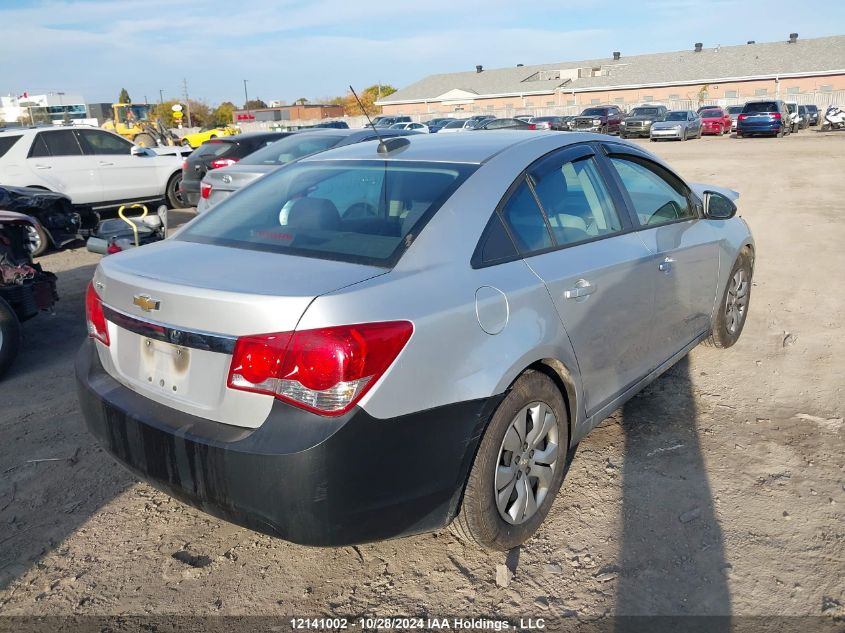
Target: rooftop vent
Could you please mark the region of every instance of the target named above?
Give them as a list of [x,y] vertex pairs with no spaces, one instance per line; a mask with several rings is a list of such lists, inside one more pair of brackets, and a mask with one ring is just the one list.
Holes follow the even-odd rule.
[[702,52],[703,44],[704,43],[695,43],[694,47],[695,52]]
[[798,33],[790,33],[788,43],[789,43],[793,44],[797,42],[798,37]]
[[616,51],[614,52],[613,53],[613,58],[616,62],[617,61],[619,60],[621,56],[621,52],[617,51]]
[[752,40],[748,40],[747,43],[749,45],[756,44],[756,41]]
[[476,73],[481,73],[483,70],[483,66],[481,65],[476,65]]

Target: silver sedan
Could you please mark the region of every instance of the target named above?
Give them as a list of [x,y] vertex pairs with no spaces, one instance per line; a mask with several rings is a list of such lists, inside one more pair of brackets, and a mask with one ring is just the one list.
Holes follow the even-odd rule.
[[650,134],[650,141],[669,139],[673,139],[682,141],[693,138],[701,138],[702,132],[702,121],[698,113],[690,110],[669,111],[663,121],[657,121],[652,124]]
[[735,191],[684,182],[667,164],[632,143],[597,134],[526,134],[512,130],[455,136],[422,135],[349,145],[298,160],[246,186],[167,240],[102,259],[86,295],[88,339],[76,359],[78,390],[88,427],[100,444],[134,473],[207,513],[298,543],[338,546],[436,529],[452,522],[461,537],[484,548],[507,550],[530,538],[546,517],[565,475],[570,452],[595,426],[704,340],[724,349],[738,341],[748,313],[755,254],[750,228],[736,214]]

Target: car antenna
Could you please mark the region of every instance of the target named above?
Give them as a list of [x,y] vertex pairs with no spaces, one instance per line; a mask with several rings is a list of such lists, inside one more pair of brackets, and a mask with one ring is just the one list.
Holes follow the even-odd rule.
[[349,88],[379,140],[379,144],[377,150],[378,154],[387,154],[410,144],[410,142],[406,137],[398,136],[385,139],[379,134],[378,130],[372,122],[365,108],[354,89],[350,84]]

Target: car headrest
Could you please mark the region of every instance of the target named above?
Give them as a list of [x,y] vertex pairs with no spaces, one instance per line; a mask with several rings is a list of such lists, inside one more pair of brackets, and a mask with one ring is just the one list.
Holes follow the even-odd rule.
[[339,230],[340,224],[340,218],[339,213],[334,203],[327,199],[305,197],[295,201],[288,214],[286,226],[293,228],[331,230]]

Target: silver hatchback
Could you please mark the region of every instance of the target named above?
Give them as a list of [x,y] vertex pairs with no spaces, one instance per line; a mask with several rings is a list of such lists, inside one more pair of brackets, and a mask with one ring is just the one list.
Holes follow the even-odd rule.
[[80,351],[76,366],[80,398],[89,429],[102,446],[137,475],[178,498],[218,517],[299,543],[335,546],[437,529],[451,522],[463,537],[485,548],[508,549],[528,539],[542,523],[562,482],[571,450],[590,430],[704,339],[726,348],[738,340],[748,313],[755,246],[746,222],[735,216],[734,191],[685,183],[668,165],[633,144],[594,134],[492,132],[458,138],[437,134],[350,145],[294,162],[241,189],[166,241],[102,259],[86,297],[89,339]]

